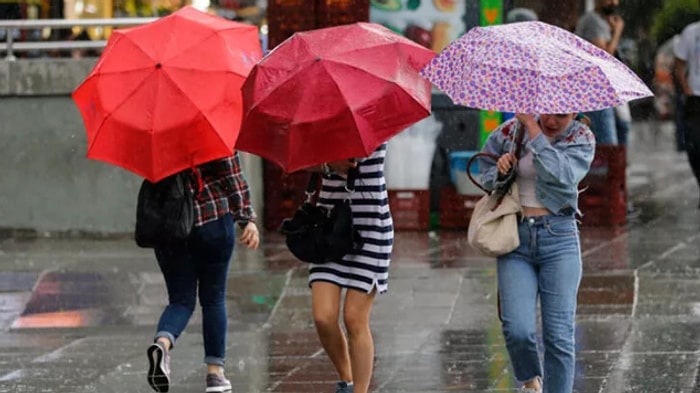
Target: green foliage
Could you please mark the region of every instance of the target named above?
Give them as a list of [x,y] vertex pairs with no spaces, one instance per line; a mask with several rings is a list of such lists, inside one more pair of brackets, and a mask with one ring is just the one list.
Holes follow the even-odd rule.
[[700,0],[666,0],[661,10],[656,15],[654,19],[651,32],[656,41],[659,45],[682,31],[684,27],[693,22],[700,21]]

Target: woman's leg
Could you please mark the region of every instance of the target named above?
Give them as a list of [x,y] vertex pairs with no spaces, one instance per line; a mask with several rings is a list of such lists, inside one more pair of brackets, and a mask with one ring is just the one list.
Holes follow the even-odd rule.
[[166,284],[169,302],[159,320],[156,333],[155,340],[164,343],[165,349],[170,349],[187,325],[196,305],[196,293],[197,281],[196,272],[189,248],[186,242],[182,242],[163,247],[155,248],[155,254]]
[[346,294],[344,306],[344,323],[348,333],[349,351],[351,364],[354,380],[354,393],[367,393],[368,391],[373,369],[374,351],[374,347],[372,335],[370,329],[370,316],[376,290],[369,294],[357,290],[349,289]]
[[346,382],[353,382],[353,376],[346,337],[341,329],[339,319],[340,310],[341,288],[337,285],[328,282],[316,281],[311,284],[312,300],[312,310],[314,321],[319,339],[325,351],[334,365],[339,375],[339,379]]
[[575,366],[575,319],[578,289],[582,272],[582,267],[576,221],[572,218],[554,218],[539,235],[540,269],[539,279],[543,338],[545,348],[544,371],[544,384],[545,392],[554,393],[571,393],[573,389]]
[[194,310],[196,298],[196,274],[187,242],[181,242],[172,244],[166,247],[159,247],[155,249],[156,258],[165,280],[169,301],[159,320],[154,340],[156,343],[149,346],[147,353],[149,364],[147,375],[147,381],[156,392],[168,391],[170,383],[169,351],[185,328]]
[[517,380],[526,383],[530,382],[543,375],[536,342],[536,336],[538,283],[537,272],[531,256],[530,231],[534,230],[527,221],[519,222],[519,230],[521,242],[520,246],[514,251],[498,258],[497,271],[503,333],[515,376]]
[[197,264],[197,273],[199,280],[199,299],[202,311],[202,330],[204,342],[205,362],[208,366],[209,374],[223,374],[226,351],[227,313],[225,299],[228,270],[235,240],[235,231],[233,217],[227,214],[219,219],[194,229],[193,238],[194,248],[194,254]]

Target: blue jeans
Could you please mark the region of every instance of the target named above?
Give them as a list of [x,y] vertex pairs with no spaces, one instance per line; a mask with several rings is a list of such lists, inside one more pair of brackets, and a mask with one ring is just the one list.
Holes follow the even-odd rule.
[[602,110],[591,112],[586,112],[585,115],[589,117],[591,121],[590,127],[596,139],[596,144],[604,144],[617,145],[618,143],[617,130],[614,111],[614,108],[607,108]]
[[228,214],[219,219],[194,228],[186,241],[172,244],[167,247],[156,248],[155,253],[167,287],[169,303],[160,317],[155,338],[166,337],[174,344],[187,325],[195,307],[199,286],[199,300],[202,311],[202,325],[205,357],[203,361],[207,364],[224,366],[227,325],[227,313],[225,300],[227,275],[235,240],[234,219]]
[[[582,267],[577,223],[573,216],[548,216],[525,218],[519,223],[520,246],[512,252],[498,258],[497,264],[502,326],[504,336],[516,379],[526,383],[539,375],[544,381],[544,393],[571,393],[573,388],[575,361],[575,348],[574,331],[577,294],[582,272]],[[538,294],[541,307],[543,340],[544,344],[544,375],[536,342],[537,306]]]
[[628,137],[631,126],[630,122],[621,119],[617,117],[615,119],[616,125],[616,129],[617,141],[619,145],[623,145],[628,146]]

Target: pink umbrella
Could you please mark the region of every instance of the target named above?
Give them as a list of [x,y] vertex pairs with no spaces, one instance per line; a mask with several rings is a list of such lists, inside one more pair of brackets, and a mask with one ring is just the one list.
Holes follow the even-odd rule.
[[654,95],[647,86],[625,65],[606,52],[571,33],[555,26],[540,22],[523,22],[503,25],[474,28],[442,50],[420,73],[447,95],[457,104],[480,109],[511,112],[536,113],[570,113],[597,110],[618,105],[628,101]]

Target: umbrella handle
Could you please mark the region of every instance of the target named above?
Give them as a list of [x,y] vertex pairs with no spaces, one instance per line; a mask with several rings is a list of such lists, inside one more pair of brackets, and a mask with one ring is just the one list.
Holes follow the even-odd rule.
[[[525,131],[524,126],[518,121],[516,125],[515,131],[516,135],[514,138],[515,142],[511,147],[511,153],[518,159],[523,146],[523,142]],[[471,159],[467,162],[466,169],[468,177],[472,182],[475,185],[487,194],[491,193],[486,189],[472,177],[470,169],[472,163],[477,157],[482,156],[490,158],[496,161],[500,158],[499,156],[491,153],[482,152],[478,152],[470,158]]]

